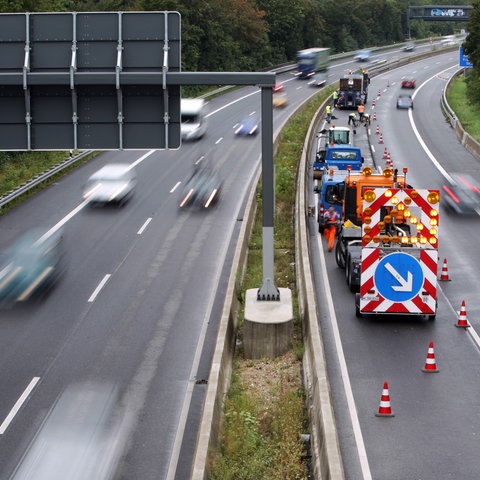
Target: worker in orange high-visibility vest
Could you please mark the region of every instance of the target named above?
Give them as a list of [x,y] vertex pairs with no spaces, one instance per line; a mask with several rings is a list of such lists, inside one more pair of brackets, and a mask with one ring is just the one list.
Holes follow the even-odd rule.
[[337,223],[338,217],[337,213],[334,209],[333,205],[330,205],[328,209],[324,214],[325,226],[324,230],[324,234],[328,242],[328,251],[332,251],[334,246],[337,229]]
[[358,111],[360,119],[360,123],[362,122],[364,113],[365,113],[365,106],[362,101],[362,103],[358,106]]

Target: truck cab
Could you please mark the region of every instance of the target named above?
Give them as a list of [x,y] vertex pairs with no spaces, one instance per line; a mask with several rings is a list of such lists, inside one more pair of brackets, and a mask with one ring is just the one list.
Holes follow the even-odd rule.
[[325,222],[324,215],[330,206],[333,206],[337,214],[339,219],[342,218],[342,212],[343,208],[342,203],[345,176],[347,175],[347,171],[342,171],[335,169],[331,169],[324,174],[318,184],[314,188],[314,192],[318,194],[317,212],[318,232],[323,233],[325,226]]
[[352,130],[348,127],[340,127],[333,125],[330,128],[321,130],[317,135],[318,140],[317,142],[316,157],[313,163],[313,178],[318,179],[322,177],[325,166],[325,158],[327,146],[344,145],[351,145],[351,138]]
[[324,172],[332,168],[345,171],[350,170],[360,172],[364,161],[360,148],[351,145],[335,144],[328,144],[325,149],[317,153],[314,165],[314,178],[321,178]]

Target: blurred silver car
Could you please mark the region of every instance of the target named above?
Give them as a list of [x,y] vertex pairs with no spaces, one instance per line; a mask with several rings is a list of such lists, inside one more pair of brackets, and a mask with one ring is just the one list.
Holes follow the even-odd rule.
[[125,164],[118,164],[112,163],[104,166],[89,178],[83,190],[83,198],[88,201],[91,206],[113,204],[123,205],[130,199],[134,192],[136,185],[136,177],[134,169]]

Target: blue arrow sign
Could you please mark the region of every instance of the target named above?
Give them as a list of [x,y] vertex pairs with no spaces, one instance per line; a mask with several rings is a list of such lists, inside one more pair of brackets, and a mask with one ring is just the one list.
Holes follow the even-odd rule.
[[423,286],[424,280],[424,276],[422,268],[418,260],[411,255],[404,253],[397,252],[384,256],[375,269],[374,278],[374,283],[380,295],[386,299],[395,302],[403,302],[409,300],[417,295]]

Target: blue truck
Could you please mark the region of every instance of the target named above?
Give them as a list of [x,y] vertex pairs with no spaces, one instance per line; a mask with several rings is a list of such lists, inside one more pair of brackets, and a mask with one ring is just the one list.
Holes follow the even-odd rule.
[[314,179],[321,179],[325,172],[327,172],[331,169],[346,171],[349,167],[351,171],[361,171],[364,160],[360,148],[351,145],[339,144],[329,144],[324,148],[320,149],[317,153],[313,165],[313,175]]
[[314,192],[318,194],[317,211],[318,232],[323,233],[325,226],[325,222],[324,215],[330,206],[333,206],[337,214],[339,220],[342,218],[342,202],[345,182],[345,178],[349,171],[344,171],[331,169],[324,174],[319,182],[314,188]]
[[298,78],[302,79],[309,78],[318,73],[326,73],[328,69],[329,64],[330,52],[330,48],[311,48],[298,51],[296,57],[298,74]]

